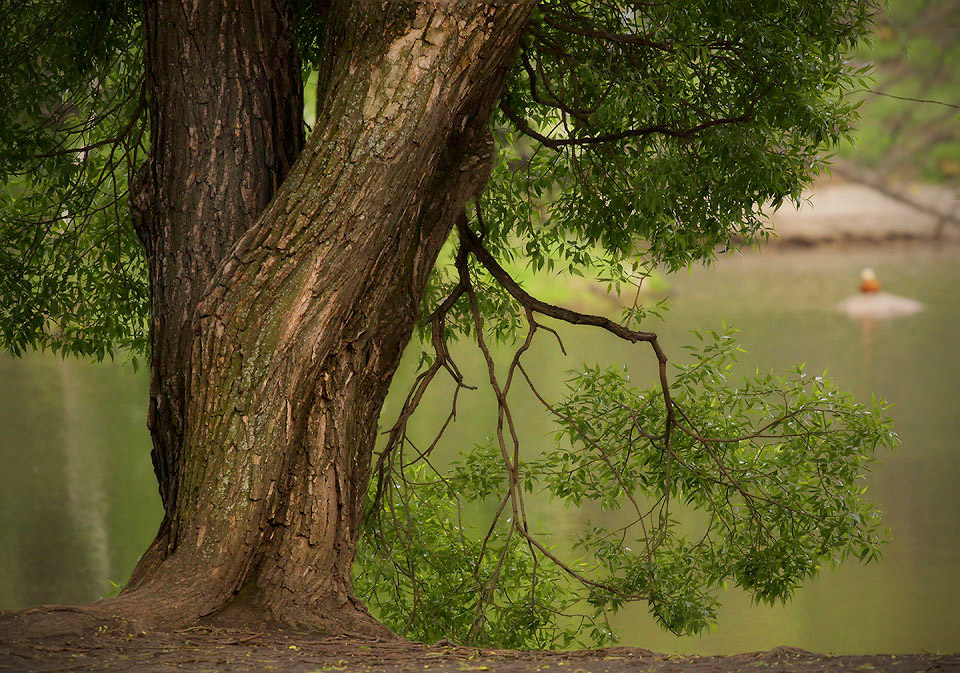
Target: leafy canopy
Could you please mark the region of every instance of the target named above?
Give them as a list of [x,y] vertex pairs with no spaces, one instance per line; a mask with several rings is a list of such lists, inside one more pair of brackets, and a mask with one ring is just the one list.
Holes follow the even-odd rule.
[[[864,82],[844,57],[863,37],[876,7],[867,0],[705,0],[674,2],[543,0],[534,12],[492,126],[499,147],[489,184],[459,228],[456,244],[435,270],[424,304],[422,369],[378,457],[357,571],[357,586],[388,625],[413,637],[538,647],[611,638],[605,616],[628,601],[644,600],[665,629],[693,634],[714,622],[717,589],[732,581],[763,601],[784,600],[823,565],[852,554],[864,561],[876,558],[882,537],[860,481],[876,449],[894,442],[881,406],[863,407],[822,379],[796,371],[788,377],[758,376],[735,386],[725,376],[737,349],[729,333],[709,335],[681,368],[668,364],[641,304],[626,310],[621,324],[551,306],[525,293],[499,264],[513,261],[564,274],[594,274],[616,289],[641,283],[650,267],[678,269],[769,236],[760,208],[798,199],[838,141],[849,133],[856,109],[843,92]],[[130,222],[128,195],[147,149],[139,4],[98,1],[15,0],[0,32],[0,277],[0,346],[17,354],[34,347],[101,358],[124,349],[144,353],[148,303],[143,249]],[[449,475],[433,471],[428,457],[440,438],[423,450],[411,446],[405,424],[438,374],[467,386],[446,344],[466,335],[481,349],[498,402],[497,439],[465,453]],[[552,331],[541,316],[609,331],[652,351],[658,387],[634,390],[620,372],[586,368],[574,373],[563,398],[538,389],[523,367],[523,356],[537,332]],[[566,504],[627,512],[623,528],[588,527],[569,550],[553,545],[528,520],[524,497],[532,491]],[[517,385],[531,388],[558,424],[555,446],[539,453],[519,446],[508,396]],[[325,29],[312,0],[291,3],[305,73],[315,68]],[[469,503],[492,503],[493,519],[482,526],[464,524],[460,512]],[[505,371],[497,365],[487,344],[490,337],[520,345]]]
[[123,348],[144,352],[148,294],[143,251],[130,222],[127,195],[132,175],[145,153],[142,42],[138,12],[125,2],[45,2],[25,0],[9,3],[0,30],[0,170],[0,347],[18,354],[29,348],[51,348],[58,352],[102,358]]

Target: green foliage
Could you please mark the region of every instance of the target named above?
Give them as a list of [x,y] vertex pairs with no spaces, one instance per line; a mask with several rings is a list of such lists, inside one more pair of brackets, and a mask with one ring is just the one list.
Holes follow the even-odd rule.
[[[518,158],[502,153],[490,189],[491,239],[519,236],[523,253],[537,266],[570,263],[581,266],[593,260],[583,257],[583,245],[597,245],[617,259],[633,251],[638,239],[645,242],[645,258],[674,269],[712,257],[717,246],[735,247],[738,239],[762,238],[765,228],[757,207],[795,197],[823,163],[825,148],[848,134],[855,109],[841,94],[853,79],[843,53],[863,35],[872,7],[864,2],[735,2],[710,0],[677,7],[670,4],[545,2],[521,54],[530,67],[515,69],[505,99],[508,105],[551,139],[603,137],[629,129],[665,129],[610,142],[537,149],[522,158],[522,170],[516,170]],[[569,26],[593,33],[628,36],[618,41],[570,33]],[[500,122],[507,129],[514,125],[501,115]],[[629,36],[645,41],[640,48]]]
[[121,2],[45,2],[24,0],[12,3],[0,29],[0,139],[0,347],[18,354],[30,346],[101,358],[123,347],[142,352],[146,346],[144,331],[148,297],[142,248],[130,224],[127,200],[128,185],[143,148],[142,63],[138,4]]
[[[785,378],[759,373],[734,386],[728,377],[739,350],[730,332],[697,334],[702,344],[689,348],[690,362],[676,368],[669,391],[677,418],[669,421],[662,389],[637,390],[621,371],[587,367],[573,374],[562,402],[546,405],[558,423],[555,446],[512,463],[496,444],[477,445],[447,474],[441,475],[426,465],[407,469],[382,499],[359,554],[357,587],[388,625],[419,639],[530,647],[557,647],[584,638],[597,645],[615,638],[605,619],[628,602],[644,600],[660,625],[678,634],[694,634],[715,623],[719,589],[733,583],[761,602],[787,601],[802,582],[851,555],[867,563],[878,558],[884,538],[877,510],[866,500],[864,479],[878,448],[890,448],[897,442],[882,404],[860,405],[822,376],[810,376],[799,367]],[[540,547],[522,533],[543,536],[528,525],[526,496],[566,508],[605,512],[602,524],[587,525],[569,549]],[[464,525],[464,510],[497,512],[484,524]]]
[[431,642],[444,638],[457,642],[509,648],[552,648],[578,642],[578,629],[560,623],[557,616],[576,602],[573,587],[556,566],[544,565],[522,538],[503,526],[495,526],[485,539],[463,524],[460,514],[461,500],[475,504],[499,491],[503,480],[503,467],[490,452],[481,449],[464,457],[466,462],[444,478],[431,474],[426,466],[410,468],[396,488],[404,492],[403,508],[386,508],[367,529],[358,549],[355,588],[380,620],[396,631],[414,639]]
[[318,11],[318,0],[289,0],[288,4],[292,17],[298,52],[303,66],[303,81],[307,81],[309,73],[320,68],[320,49],[323,42],[324,26],[324,14]]
[[[613,532],[597,527],[580,540],[584,548],[605,559],[614,591],[594,599],[616,602],[617,595],[648,594],[652,612],[665,627],[684,634],[699,631],[712,620],[716,601],[709,590],[731,580],[761,602],[785,601],[803,580],[814,576],[824,562],[838,562],[851,554],[862,560],[876,559],[882,539],[878,514],[862,496],[866,490],[863,479],[877,447],[892,447],[896,441],[882,407],[864,408],[821,376],[811,377],[798,368],[791,376],[755,375],[734,388],[727,377],[737,348],[730,334],[712,333],[700,349],[690,349],[695,361],[678,368],[670,389],[679,417],[671,438],[651,439],[647,436],[666,425],[661,395],[633,390],[619,371],[585,369],[571,382],[568,397],[560,407],[561,433],[570,445],[548,453],[543,460],[547,487],[554,496],[576,504],[587,498],[610,510],[625,507],[623,491],[643,494],[650,503],[663,496],[662,510],[645,528],[647,535],[633,542],[643,551],[633,556],[609,541]],[[673,501],[680,512],[673,520],[667,503]]]

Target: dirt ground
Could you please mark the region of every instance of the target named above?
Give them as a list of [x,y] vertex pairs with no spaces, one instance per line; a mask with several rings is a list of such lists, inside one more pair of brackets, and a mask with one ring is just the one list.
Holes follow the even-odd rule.
[[58,628],[55,617],[45,633],[22,634],[8,613],[0,622],[0,671],[31,673],[78,672],[164,672],[295,673],[343,671],[365,673],[421,672],[430,673],[481,671],[512,673],[543,672],[558,673],[723,673],[737,671],[817,672],[864,671],[929,672],[960,671],[960,655],[823,655],[792,648],[777,648],[769,651],[710,657],[665,655],[638,648],[618,648],[565,652],[527,652],[484,650],[442,644],[426,645],[398,640],[367,640],[355,638],[322,638],[294,632],[267,632],[201,627],[167,633],[131,632],[128,624],[103,625],[88,633]]

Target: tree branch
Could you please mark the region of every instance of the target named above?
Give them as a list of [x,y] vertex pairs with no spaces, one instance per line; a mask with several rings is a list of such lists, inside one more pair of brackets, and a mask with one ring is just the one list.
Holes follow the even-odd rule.
[[645,136],[654,133],[676,138],[686,138],[710,127],[748,122],[752,119],[755,101],[748,111],[735,117],[728,117],[709,120],[684,129],[675,129],[662,124],[657,124],[634,129],[629,129],[601,135],[572,138],[552,138],[537,131],[520,115],[508,105],[505,101],[501,100],[499,108],[517,127],[523,134],[535,139],[547,146],[555,149],[567,146],[586,146]]
[[462,221],[459,228],[462,242],[481,264],[504,288],[510,295],[524,307],[534,312],[573,324],[599,327],[625,340],[632,342],[654,342],[657,338],[655,333],[631,330],[605,317],[581,313],[547,303],[527,294],[482,245],[480,240]]

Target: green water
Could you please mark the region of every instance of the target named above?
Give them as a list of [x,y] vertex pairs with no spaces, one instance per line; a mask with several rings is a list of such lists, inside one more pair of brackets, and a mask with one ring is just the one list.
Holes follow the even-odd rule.
[[[719,328],[722,321],[741,329],[744,368],[780,369],[805,361],[809,371],[828,371],[842,386],[867,399],[872,392],[888,398],[903,443],[898,451],[882,456],[869,485],[895,535],[881,563],[868,566],[847,565],[808,584],[788,606],[755,607],[736,591],[726,592],[718,630],[700,637],[680,639],[661,631],[638,604],[615,619],[624,643],[664,651],[711,653],[740,651],[787,645],[828,652],[960,651],[960,411],[955,398],[960,375],[960,249],[905,248],[846,252],[815,250],[745,256],[671,279],[673,306],[664,325],[655,325],[670,356],[679,354],[689,330]],[[112,591],[110,581],[123,582],[153,533],[161,512],[149,462],[149,441],[144,425],[146,378],[122,365],[61,361],[47,354],[18,359],[0,358],[0,608],[87,601]],[[545,334],[528,357],[529,370],[543,391],[557,395],[568,370],[581,363],[626,364],[635,382],[653,382],[653,361],[647,349],[622,344],[592,329],[564,329],[567,358]],[[860,324],[833,311],[836,303],[855,289],[861,267],[873,266],[888,291],[923,301],[927,309],[914,317],[872,324]],[[462,395],[457,421],[443,442],[440,463],[492,432],[495,406],[491,391],[483,389]],[[550,440],[551,423],[519,389],[515,403],[523,423],[521,441],[530,453]],[[447,391],[441,385],[426,402],[413,434],[427,441],[446,413]],[[577,529],[586,514],[549,507],[540,518],[556,538]],[[469,379],[481,384],[486,380],[477,352],[459,347],[457,357]],[[596,310],[605,303],[584,287],[569,294],[566,304]],[[413,362],[406,362],[396,383],[410,382]],[[397,398],[392,399],[382,422],[388,424]]]

